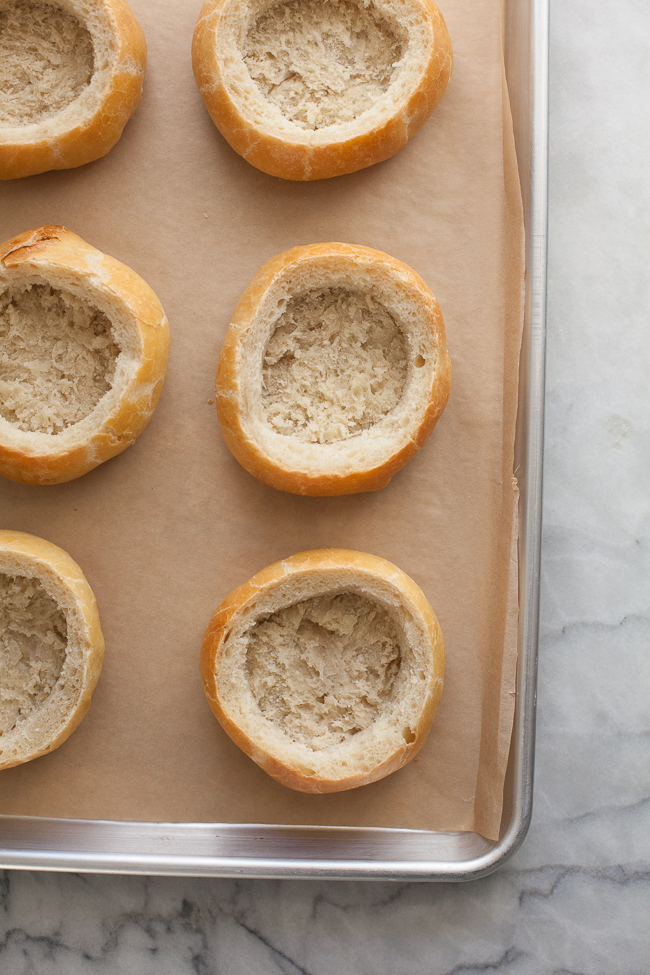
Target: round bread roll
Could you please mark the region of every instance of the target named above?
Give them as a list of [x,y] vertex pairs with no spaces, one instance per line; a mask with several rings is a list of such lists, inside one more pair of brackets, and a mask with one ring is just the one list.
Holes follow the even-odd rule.
[[240,299],[221,351],[216,380],[216,404],[225,442],[242,466],[262,482],[287,492],[315,496],[342,495],[382,489],[424,443],[443,411],[449,395],[451,369],[446,347],[444,322],[438,303],[422,279],[410,267],[374,249],[337,243],[326,243],[294,248],[266,262]]
[[32,484],[53,484],[76,478],[132,445],[149,421],[161,392],[169,349],[169,325],[159,301],[147,284],[133,270],[105,255],[63,227],[49,226],[21,234],[0,246],[0,473],[15,481]]
[[272,778],[297,791],[316,793],[342,791],[373,782],[401,768],[415,756],[424,743],[438,707],[444,676],[444,644],[439,624],[423,593],[407,575],[388,561],[366,554],[336,548],[301,553],[267,567],[229,595],[215,611],[204,637],[201,655],[201,675],[210,707],[229,737]]
[[68,554],[54,544],[26,533],[0,530],[0,738],[0,770],[29,761],[55,749],[64,742],[79,724],[90,706],[91,697],[102,668],[104,645],[95,598],[81,570]]
[[11,179],[58,169],[74,168],[104,156],[119,139],[125,125],[140,103],[146,60],[146,46],[142,29],[125,0],[0,0],[0,179]]
[[206,0],[193,35],[193,69],[200,93],[214,123],[233,149],[255,167],[268,174],[293,180],[315,180],[355,172],[395,155],[427,120],[445,91],[453,67],[451,42],[442,15],[432,0]]

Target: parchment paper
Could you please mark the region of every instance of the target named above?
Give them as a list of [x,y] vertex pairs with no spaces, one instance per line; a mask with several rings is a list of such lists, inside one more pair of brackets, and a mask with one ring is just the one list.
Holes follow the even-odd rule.
[[[514,702],[517,601],[512,464],[521,322],[522,220],[512,137],[503,81],[499,0],[441,0],[456,55],[453,78],[435,114],[410,144],[393,159],[356,174],[311,184],[289,183],[260,173],[237,156],[218,134],[201,103],[189,65],[191,36],[202,0],[130,0],[146,34],[150,55],[143,103],[107,158],[75,170],[24,179],[0,186],[0,240],[42,224],[60,223],[135,269],[157,292],[171,321],[172,351],[163,397],[147,430],[125,453],[76,481],[50,488],[0,483],[0,524],[47,538],[70,552],[83,568],[97,597],[108,652],[89,715],[69,740],[53,754],[0,774],[0,812],[46,816],[158,821],[202,821],[379,826],[479,831],[490,839],[498,835]],[[412,266],[433,288],[446,320],[453,375],[450,404],[424,449],[382,492],[335,499],[300,499],[261,485],[237,464],[222,442],[213,404],[213,379],[220,346],[237,299],[263,261],[291,246],[330,239],[381,248]],[[204,698],[198,671],[199,646],[210,615],[225,595],[265,565],[299,550],[338,545],[377,554],[396,563],[419,583],[440,619],[447,647],[447,678],[438,717],[419,759],[379,783],[334,796],[299,795],[273,782],[234,746],[217,725]]]

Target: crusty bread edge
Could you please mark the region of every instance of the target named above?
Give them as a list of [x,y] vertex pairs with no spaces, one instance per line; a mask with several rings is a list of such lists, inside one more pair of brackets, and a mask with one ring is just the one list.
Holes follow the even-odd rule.
[[432,326],[436,333],[440,355],[439,366],[433,379],[427,399],[427,406],[414,438],[378,466],[346,474],[315,474],[283,467],[269,456],[245,430],[242,423],[243,406],[240,395],[239,367],[244,339],[268,290],[286,270],[323,257],[339,257],[345,260],[371,261],[376,266],[397,274],[415,291],[433,298],[425,282],[411,267],[385,253],[368,247],[332,242],[295,247],[272,258],[262,266],[240,298],[224,341],[219,359],[215,388],[217,413],[225,442],[233,455],[246,470],[263,483],[289,493],[310,496],[338,496],[379,490],[385,487],[391,479],[421,448],[433,430],[447,403],[451,385],[451,364],[447,353],[444,319],[434,298]]
[[26,533],[8,530],[0,530],[0,551],[17,556],[25,564],[25,574],[29,576],[30,570],[36,575],[38,565],[46,565],[70,594],[84,621],[87,637],[87,649],[83,684],[76,704],[56,736],[18,759],[7,762],[2,762],[2,737],[0,737],[0,769],[10,768],[32,760],[56,749],[67,739],[78,726],[89,709],[91,698],[101,672],[105,647],[95,597],[81,569],[68,553],[47,540]]
[[148,423],[161,394],[169,350],[169,326],[161,304],[151,288],[133,270],[101,252],[64,227],[46,226],[19,235],[0,245],[0,267],[9,272],[12,268],[35,270],[47,279],[48,269],[71,271],[80,276],[88,276],[119,300],[129,318],[131,327],[139,332],[142,343],[141,362],[136,376],[123,393],[115,410],[84,445],[60,452],[54,443],[52,453],[30,449],[21,450],[0,441],[0,474],[20,483],[37,484],[61,483],[80,476],[122,451],[132,444]]
[[232,148],[254,166],[269,175],[297,181],[310,181],[352,173],[387,159],[399,152],[429,118],[444,93],[451,75],[453,62],[452,46],[443,16],[432,0],[419,0],[437,41],[417,87],[385,123],[355,137],[324,145],[310,145],[287,141],[272,135],[249,122],[231,99],[215,49],[214,36],[225,7],[233,0],[206,0],[199,16],[192,42],[192,61],[195,78],[203,101],[215,125]]
[[[442,692],[445,662],[444,640],[437,618],[421,590],[410,577],[391,562],[373,555],[344,549],[323,549],[302,552],[266,567],[227,596],[215,611],[205,632],[201,648],[200,669],[205,693],[211,709],[225,732],[238,747],[272,778],[295,791],[320,794],[344,791],[374,782],[400,769],[414,758],[424,744],[436,714]],[[413,742],[403,742],[386,761],[362,774],[342,776],[335,779],[309,775],[269,754],[264,747],[250,739],[223,709],[217,690],[217,675],[224,646],[235,619],[262,590],[276,587],[283,579],[296,574],[321,573],[325,569],[335,572],[354,570],[388,582],[401,593],[426,626],[431,645],[432,673],[427,699],[415,728]]]
[[75,168],[106,155],[119,139],[126,124],[140,104],[147,57],[147,48],[143,31],[133,12],[125,0],[100,0],[106,9],[116,44],[116,58],[109,85],[100,104],[94,113],[81,123],[55,136],[34,142],[19,141],[0,143],[0,180],[9,180],[37,174],[52,170]]

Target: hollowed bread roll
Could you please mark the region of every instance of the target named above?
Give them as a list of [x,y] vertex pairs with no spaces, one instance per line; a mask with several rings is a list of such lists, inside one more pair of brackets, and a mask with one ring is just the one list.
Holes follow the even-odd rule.
[[444,644],[439,624],[423,593],[407,575],[388,561],[366,554],[334,548],[300,553],[266,568],[229,595],[215,611],[204,637],[201,655],[201,675],[210,707],[229,737],[272,778],[296,791],[326,793],[351,789],[380,779],[409,763],[425,742],[440,699],[444,672]]
[[55,484],[80,476],[130,446],[148,423],[159,398],[166,370],[169,345],[169,325],[159,301],[147,284],[132,269],[105,255],[63,227],[47,226],[18,236],[0,246],[0,473],[15,481],[32,484]]
[[29,761],[55,749],[64,742],[79,724],[87,711],[102,667],[104,644],[94,595],[80,568],[66,552],[48,541],[20,532],[0,530],[0,729],[0,770]]
[[193,69],[200,93],[214,123],[233,149],[256,167],[268,174],[293,180],[315,180],[353,172],[387,159],[402,149],[429,117],[445,90],[452,71],[452,46],[442,15],[432,0],[205,0],[195,31],[193,43]]
[[125,0],[0,0],[0,179],[11,179],[58,169],[74,168],[105,155],[119,139],[125,125],[140,103],[146,60],[146,46],[142,29]]
[[382,489],[424,443],[444,409],[449,394],[451,369],[446,349],[444,322],[437,301],[422,279],[406,265],[379,251],[335,242],[294,248],[273,258],[262,267],[238,303],[221,352],[216,381],[216,405],[225,441],[237,460],[260,481],[290,493],[320,496],[349,494]]

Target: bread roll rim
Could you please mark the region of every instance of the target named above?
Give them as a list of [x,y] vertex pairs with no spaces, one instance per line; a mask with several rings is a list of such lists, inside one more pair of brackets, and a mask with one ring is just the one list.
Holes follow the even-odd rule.
[[[444,643],[439,625],[434,613],[419,587],[397,566],[379,557],[344,549],[323,549],[302,552],[266,567],[227,596],[214,613],[204,636],[201,654],[201,675],[210,707],[224,730],[235,743],[267,773],[282,784],[299,791],[319,793],[342,791],[375,781],[400,768],[414,757],[423,745],[436,713],[441,694],[444,675]],[[315,595],[344,591],[364,592],[387,609],[406,637],[400,619],[407,619],[404,602],[410,615],[409,624],[425,635],[426,650],[412,659],[408,656],[414,648],[402,644],[401,677],[393,687],[394,700],[371,725],[342,743],[317,751],[290,739],[262,716],[250,693],[245,700],[250,713],[234,708],[226,698],[219,674],[224,665],[228,644],[237,626],[249,629],[269,612],[268,604],[260,605],[260,598],[264,596],[273,603],[273,596],[301,577],[311,580],[313,590],[273,604],[272,612]],[[389,728],[401,703],[398,693],[412,705],[408,718],[408,736]],[[381,755],[367,768],[359,768],[358,754],[383,736],[391,739],[377,747]],[[427,668],[425,689],[411,687],[414,667]],[[228,665],[239,686],[245,679],[242,667]],[[348,579],[334,586],[324,586],[322,582],[342,576]],[[331,766],[337,758],[341,764],[338,774],[333,775]],[[401,599],[402,614],[396,614],[395,598]],[[360,578],[366,582],[366,589],[361,588]],[[261,741],[260,728],[267,740]],[[393,594],[393,603],[386,595]]]
[[[258,112],[251,114],[239,93],[243,89],[255,104],[271,106],[258,91],[241,58],[233,55],[223,59],[219,46],[230,26],[229,17],[234,10],[243,8],[234,0],[205,0],[193,35],[192,60],[195,77],[201,96],[214,123],[233,149],[257,168],[271,175],[294,180],[316,180],[353,172],[389,158],[401,149],[430,116],[445,91],[452,72],[453,58],[451,43],[443,16],[433,0],[378,0],[372,5],[393,11],[389,20],[399,20],[395,11],[404,5],[416,9],[421,16],[427,42],[418,70],[413,69],[414,59],[408,50],[404,55],[401,74],[372,106],[352,120],[314,130],[301,128],[273,108],[273,129],[262,122]],[[231,81],[223,60],[236,75],[236,82]],[[243,26],[251,1],[240,18]]]
[[[67,622],[67,644],[64,665],[56,683],[41,707],[35,709],[8,733],[0,736],[0,770],[30,761],[59,747],[77,727],[87,712],[102,668],[105,647],[95,597],[82,570],[67,552],[49,541],[24,532],[0,529],[0,573],[37,579],[62,610]],[[75,696],[66,699],[66,684],[81,672],[79,689]],[[44,741],[42,728],[50,721],[54,727]]]
[[[404,4],[413,7],[425,15],[421,26],[426,42],[425,55],[416,66],[407,62],[413,41],[407,28],[407,48],[403,56],[405,70],[396,82],[391,82],[388,88],[371,107],[350,121],[336,123],[317,129],[306,129],[283,116],[278,109],[274,122],[281,128],[283,141],[309,146],[345,144],[349,139],[379,130],[386,121],[404,106],[425,77],[435,42],[434,32],[433,5],[429,0],[404,0]],[[215,58],[225,91],[235,107],[251,125],[260,125],[259,120],[246,111],[246,107],[238,97],[237,87],[244,82],[248,90],[255,93],[259,102],[269,104],[257,90],[246,68],[237,77],[238,86],[234,85],[222,68],[218,57],[219,45],[225,40],[224,35],[229,17],[236,17],[241,24],[250,20],[251,0],[246,11],[238,0],[209,0],[220,12],[214,24]],[[372,6],[386,15],[389,11],[394,14],[397,5],[391,0],[372,0]],[[274,0],[259,4],[260,10],[267,10],[274,6]],[[349,0],[363,8],[367,5],[356,0]]]
[[108,70],[98,71],[94,65],[91,79],[80,94],[58,111],[39,121],[18,123],[0,122],[0,139],[10,136],[17,142],[31,142],[35,133],[39,135],[56,133],[68,127],[72,108],[81,100],[104,101],[119,61],[120,27],[115,16],[115,0],[101,0],[95,7],[95,12],[101,20],[101,26],[87,19],[89,4],[88,0],[37,0],[37,2],[71,13],[88,32],[93,42],[93,48],[98,37],[110,37],[111,43],[110,47],[111,61]]
[[[240,298],[222,346],[215,384],[216,408],[224,439],[236,459],[254,476],[266,484],[291,493],[313,495],[335,495],[382,489],[424,444],[444,410],[450,393],[451,367],[447,351],[444,318],[435,297],[421,277],[407,265],[385,253],[366,246],[330,242],[298,246],[273,257],[262,266]],[[387,294],[399,292],[400,299],[410,301],[417,314],[417,321],[397,320],[409,348],[409,368],[407,383],[399,403],[367,431],[331,443],[307,444],[298,438],[274,432],[257,414],[257,390],[252,390],[251,383],[261,382],[261,349],[253,346],[263,340],[265,302],[271,310],[270,329],[280,313],[272,310],[282,286],[290,295],[291,276],[322,272],[322,286],[331,286],[343,276],[366,275]],[[393,438],[386,450],[381,452],[381,439]],[[424,355],[423,368],[414,368],[414,361]],[[375,453],[367,451],[370,444],[378,445]]]
[[150,419],[161,392],[169,353],[169,325],[159,300],[147,283],[126,265],[106,255],[63,226],[51,225],[25,232],[0,245],[0,293],[14,283],[51,284],[88,298],[109,316],[123,359],[118,356],[113,386],[101,397],[92,411],[57,434],[23,431],[6,418],[0,417],[0,474],[28,483],[57,483],[79,476],[123,450],[135,441]]
[[147,56],[146,43],[142,29],[126,0],[41,0],[49,5],[70,11],[90,33],[95,51],[98,38],[106,40],[110,63],[102,70],[94,69],[90,83],[76,98],[48,118],[24,124],[0,123],[0,180],[9,180],[56,169],[74,168],[104,156],[119,139],[126,124],[140,103]]

